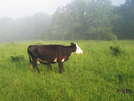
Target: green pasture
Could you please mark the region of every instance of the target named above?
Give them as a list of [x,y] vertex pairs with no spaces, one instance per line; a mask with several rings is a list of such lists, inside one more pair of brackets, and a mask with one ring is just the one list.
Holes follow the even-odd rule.
[[[12,42],[6,43],[1,43],[0,46],[0,101],[134,101],[134,40],[108,41],[88,41],[90,40],[85,41],[81,40],[82,41],[73,41],[71,42],[77,43],[84,52],[82,55],[74,54],[70,56],[68,61],[64,62],[64,67],[65,71],[61,75],[59,72],[59,68],[57,63],[52,65],[52,69],[47,72],[47,66],[39,63],[39,69],[43,74],[39,74],[36,70],[30,68],[28,55],[27,52],[27,48],[29,45],[38,43],[39,41]],[[123,52],[119,55],[114,57],[109,47],[112,46],[119,46]],[[70,45],[71,41],[41,41],[40,43],[47,44],[53,44]],[[20,55],[24,56],[24,59],[17,61],[11,61],[11,56],[18,56]],[[128,93],[116,92],[120,89],[127,89],[131,91]]]

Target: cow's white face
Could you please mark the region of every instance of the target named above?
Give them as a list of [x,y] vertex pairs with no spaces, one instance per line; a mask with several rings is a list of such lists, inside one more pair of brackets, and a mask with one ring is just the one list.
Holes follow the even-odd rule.
[[77,44],[76,45],[76,49],[75,53],[78,54],[83,54],[83,52]]

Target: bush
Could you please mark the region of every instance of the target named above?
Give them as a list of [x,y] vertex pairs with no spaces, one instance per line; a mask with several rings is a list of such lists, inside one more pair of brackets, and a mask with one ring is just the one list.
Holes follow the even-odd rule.
[[16,56],[11,56],[11,60],[12,62],[16,62],[24,60],[24,56],[23,55],[20,55]]
[[112,52],[113,55],[117,56],[121,54],[122,52],[123,54],[123,52],[120,47],[121,46],[111,46],[109,47]]

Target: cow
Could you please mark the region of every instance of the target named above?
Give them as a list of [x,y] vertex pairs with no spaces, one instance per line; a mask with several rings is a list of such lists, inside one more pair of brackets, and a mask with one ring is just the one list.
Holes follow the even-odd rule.
[[[39,73],[41,73],[39,69],[38,70],[37,62],[43,63],[44,64],[48,64],[48,69],[50,65],[51,64],[59,62],[58,63],[59,67],[59,71],[61,74],[63,70],[64,71],[63,63],[68,60],[70,55],[74,53],[79,54],[83,54],[83,52],[78,45],[71,42],[71,45],[70,46],[56,45],[49,45],[33,46],[33,45],[28,47],[28,49],[33,51],[29,52],[28,50],[29,58],[29,59],[32,58],[33,62],[33,67],[37,67],[36,68]],[[29,47],[32,47],[31,50]]]
[[[30,66],[32,69],[32,65],[34,69],[33,63],[34,65],[34,63],[31,58],[32,58],[31,55],[35,49],[36,49],[37,45],[30,45],[27,50],[28,52],[29,58]],[[49,65],[52,70],[51,64],[48,64],[48,71],[49,69]],[[41,62],[37,61],[38,64]],[[46,64],[45,62],[44,64]]]

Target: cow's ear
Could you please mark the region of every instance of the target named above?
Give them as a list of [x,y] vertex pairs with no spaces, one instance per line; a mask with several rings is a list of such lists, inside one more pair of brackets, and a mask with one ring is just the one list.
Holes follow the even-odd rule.
[[75,46],[75,44],[71,42],[71,46]]

